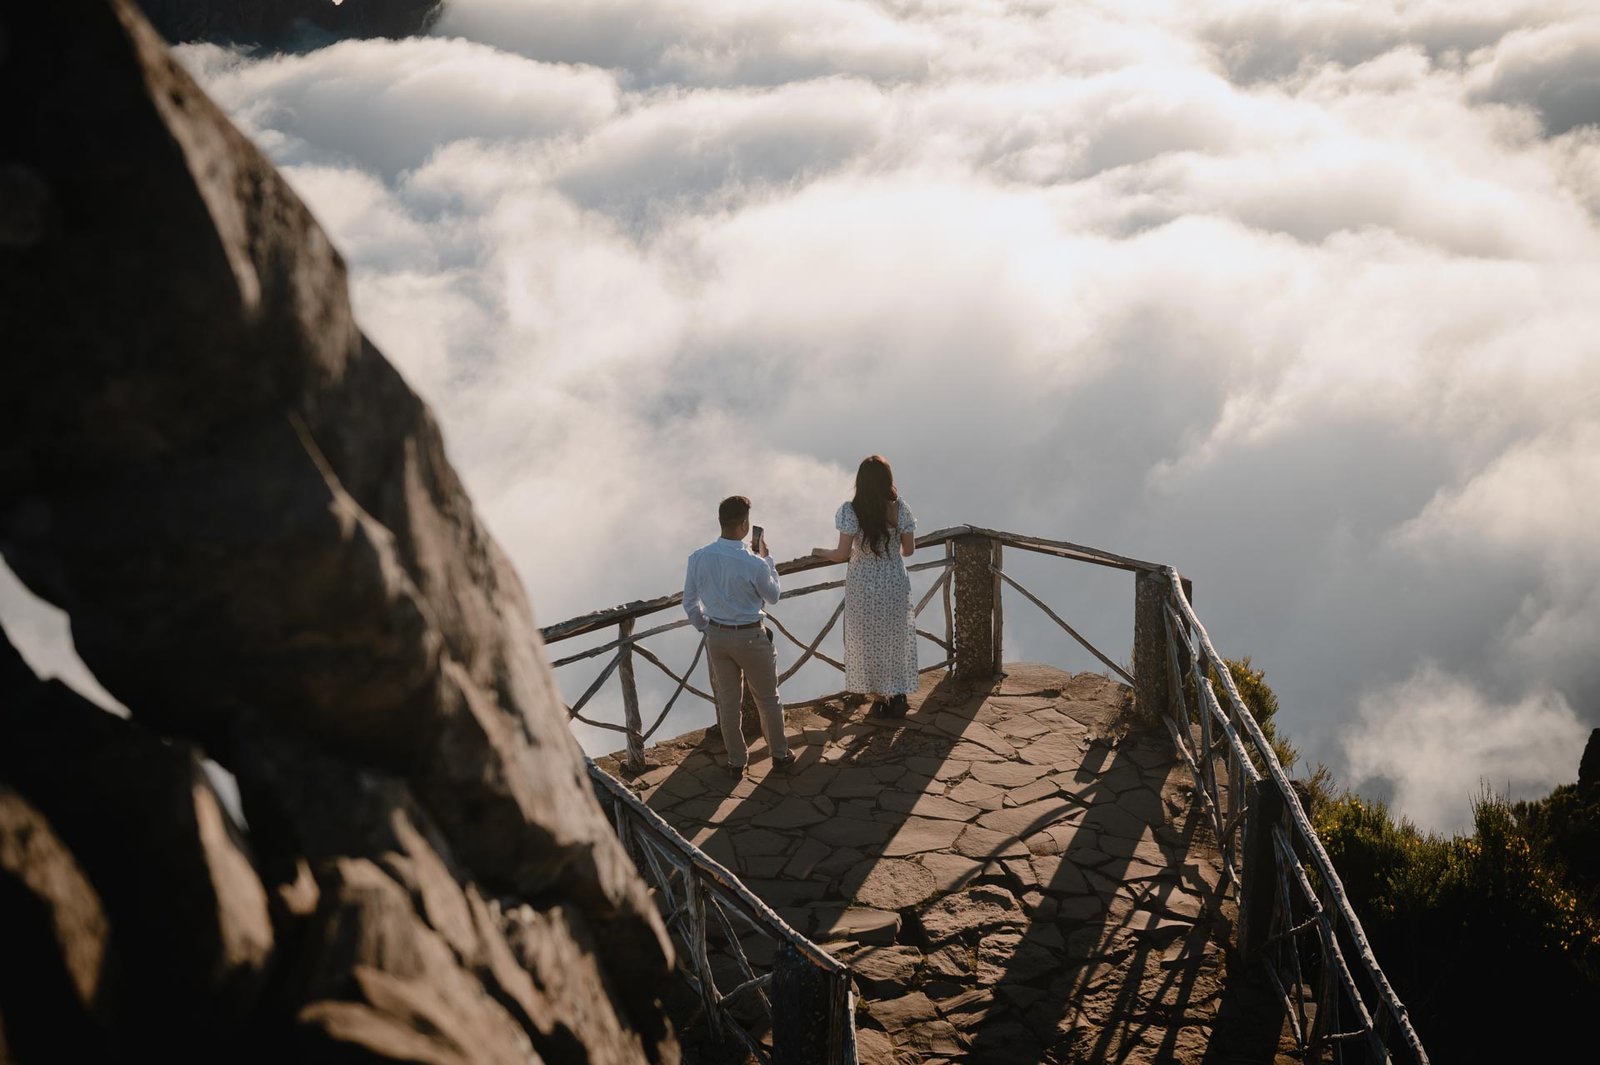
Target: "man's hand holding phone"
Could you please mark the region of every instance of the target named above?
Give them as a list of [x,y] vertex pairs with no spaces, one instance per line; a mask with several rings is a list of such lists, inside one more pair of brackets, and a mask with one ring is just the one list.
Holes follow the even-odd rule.
[[759,526],[753,526],[752,530],[751,549],[753,553],[759,556],[765,557],[769,554],[763,527]]

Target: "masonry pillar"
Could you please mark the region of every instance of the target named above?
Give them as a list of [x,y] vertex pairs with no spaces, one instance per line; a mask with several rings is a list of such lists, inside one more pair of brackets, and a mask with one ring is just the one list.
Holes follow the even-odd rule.
[[1135,589],[1134,638],[1132,672],[1135,680],[1135,709],[1143,719],[1153,722],[1169,713],[1172,696],[1164,614],[1164,608],[1171,588],[1166,570],[1138,570],[1135,574]]
[[968,535],[955,538],[954,571],[955,611],[954,620],[954,674],[957,679],[986,679],[995,675],[997,650],[994,639],[995,633],[996,582],[990,567],[993,555],[990,539],[979,535]]

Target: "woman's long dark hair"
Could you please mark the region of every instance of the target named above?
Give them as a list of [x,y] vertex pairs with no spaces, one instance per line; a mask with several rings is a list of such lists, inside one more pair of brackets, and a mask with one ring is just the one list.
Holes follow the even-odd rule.
[[887,555],[890,544],[888,512],[890,506],[899,500],[890,465],[882,455],[871,455],[862,461],[858,469],[854,498],[852,504],[867,545],[877,555]]

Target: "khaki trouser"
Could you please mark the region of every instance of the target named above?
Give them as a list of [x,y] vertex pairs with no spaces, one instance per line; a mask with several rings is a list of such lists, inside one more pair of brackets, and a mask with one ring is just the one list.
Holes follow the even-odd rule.
[[729,765],[739,768],[747,764],[749,755],[741,724],[741,684],[748,685],[757,704],[762,730],[773,758],[782,759],[788,754],[782,707],[777,686],[777,663],[775,649],[764,625],[740,629],[726,629],[710,624],[706,629],[707,657],[717,709],[718,722],[727,750]]

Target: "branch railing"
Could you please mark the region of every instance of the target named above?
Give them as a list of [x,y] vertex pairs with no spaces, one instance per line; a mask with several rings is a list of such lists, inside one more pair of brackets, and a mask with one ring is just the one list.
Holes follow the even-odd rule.
[[1178,752],[1191,771],[1217,839],[1225,875],[1238,886],[1240,950],[1247,957],[1260,960],[1280,998],[1296,1042],[1307,1061],[1333,1051],[1341,1060],[1422,1063],[1429,1061],[1405,1009],[1386,978],[1333,865],[1268,737],[1244,704],[1225,659],[1218,654],[1191,604],[1191,591],[1174,569],[1163,567],[1140,577],[1151,589],[1140,602],[1157,602],[1166,655],[1165,686],[1171,698],[1163,718]]
[[[610,656],[590,684],[568,708],[569,717],[590,727],[622,734],[625,744],[625,766],[635,770],[644,764],[644,747],[657,733],[684,693],[714,706],[714,696],[691,679],[705,654],[705,638],[698,640],[687,666],[680,673],[644,642],[690,625],[686,616],[638,630],[639,620],[681,607],[682,592],[590,613],[542,629],[546,646],[614,627],[616,638],[556,659],[550,664],[557,669],[604,655]],[[919,626],[917,635],[940,649],[942,659],[921,669],[925,673],[951,666],[952,592],[949,570],[953,561],[950,545],[965,527],[934,532],[917,539],[918,548],[945,546],[943,557],[906,566],[909,572],[944,570],[916,604],[915,615],[920,619],[935,597],[943,597],[944,636]],[[844,673],[844,664],[820,648],[842,616],[844,605],[842,598],[821,628],[809,642],[796,635],[782,619],[779,610],[769,610],[766,616],[776,632],[801,652],[780,674],[780,686],[810,662],[817,661]],[[643,659],[675,685],[649,724],[644,724],[633,670],[635,657]],[[584,712],[614,674],[619,678],[623,721],[607,721]],[[832,579],[783,591],[780,604],[843,588],[843,579]],[[785,577],[842,565],[818,558],[804,558],[778,564],[778,572]],[[786,705],[791,707],[822,701],[832,695]]]
[[[725,868],[683,837],[620,782],[590,761],[588,767],[594,791],[612,819],[617,835],[654,894],[668,930],[678,947],[678,972],[700,1002],[715,1038],[739,1043],[756,1061],[773,1065],[856,1065],[854,1003],[848,968],[794,930]],[[751,957],[751,940],[761,942],[770,950],[771,965],[759,965]],[[723,980],[731,970],[732,987],[721,987],[713,953],[725,960]]]
[[[1004,590],[1018,594],[1134,690],[1134,704],[1147,720],[1162,722],[1195,782],[1197,801],[1217,840],[1225,879],[1239,899],[1238,946],[1246,959],[1259,960],[1278,993],[1301,1054],[1308,1062],[1331,1050],[1342,1060],[1425,1064],[1428,1059],[1402,1005],[1383,973],[1331,862],[1270,743],[1239,695],[1228,668],[1192,607],[1192,586],[1172,568],[1068,542],[965,525],[918,536],[917,548],[943,547],[942,557],[906,568],[941,571],[915,604],[916,633],[942,651],[943,658],[920,672],[948,669],[956,678],[980,680],[1003,672]],[[714,697],[691,679],[705,652],[703,637],[680,674],[643,642],[689,625],[686,617],[638,630],[638,621],[681,606],[681,592],[594,612],[542,629],[546,646],[615,626],[616,638],[555,660],[555,669],[610,653],[600,672],[568,710],[573,720],[625,736],[622,765],[629,773],[644,766],[644,749],[685,692],[714,705]],[[1120,665],[1004,568],[1006,549],[1131,572],[1135,579],[1132,667]],[[597,789],[613,795],[618,827],[668,904],[696,913],[715,897],[715,913],[757,914],[739,881],[680,837],[641,804],[623,786],[595,767]],[[716,1022],[754,1045],[721,1001],[768,986],[741,952],[734,960],[750,975],[723,998],[708,981],[709,965],[691,948],[689,973]],[[780,684],[813,660],[843,672],[845,665],[821,650],[844,610],[842,598],[809,641],[799,637],[771,610],[767,615],[775,630],[800,652],[780,674]],[[647,728],[643,723],[633,668],[637,655],[676,685]],[[839,963],[784,925],[778,934],[799,971],[821,981]],[[614,673],[619,679],[623,720],[620,724],[583,713]],[[836,578],[784,591],[779,604],[844,587]],[[786,577],[843,564],[805,558],[778,564]],[[919,621],[936,598],[942,603],[943,636],[924,628]],[[771,1054],[787,1052],[775,1017]],[[785,705],[791,708],[836,699],[837,692]],[[696,877],[683,873],[684,863],[703,872]]]

